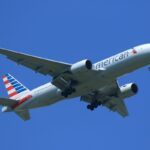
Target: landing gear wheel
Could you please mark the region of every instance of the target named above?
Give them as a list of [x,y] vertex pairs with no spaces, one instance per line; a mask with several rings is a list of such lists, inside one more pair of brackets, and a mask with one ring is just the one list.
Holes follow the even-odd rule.
[[76,89],[74,88],[72,88],[72,93],[76,92]]
[[77,91],[76,90],[75,88],[67,88],[69,89],[65,89],[61,94],[63,96],[67,98],[68,96]]
[[100,106],[103,104],[100,102],[97,104]]
[[94,109],[95,108],[91,105],[87,105],[87,109],[91,110],[92,112]]
[[68,96],[68,94],[64,92],[62,92],[61,95],[67,98]]

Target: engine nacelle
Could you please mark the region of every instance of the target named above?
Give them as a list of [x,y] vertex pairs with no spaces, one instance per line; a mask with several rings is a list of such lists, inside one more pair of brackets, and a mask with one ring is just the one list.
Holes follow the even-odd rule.
[[71,66],[70,71],[74,74],[87,71],[92,69],[92,62],[89,60],[83,60],[81,61],[76,63]]
[[125,98],[133,96],[137,94],[138,90],[138,86],[134,83],[131,83],[124,85],[120,87],[121,97]]

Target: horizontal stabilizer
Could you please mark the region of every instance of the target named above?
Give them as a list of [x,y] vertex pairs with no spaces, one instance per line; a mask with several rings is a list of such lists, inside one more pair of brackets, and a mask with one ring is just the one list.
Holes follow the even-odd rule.
[[14,100],[6,98],[0,98],[0,105],[7,106],[11,107],[12,106],[18,103],[16,100]]
[[19,117],[25,121],[29,120],[30,119],[30,115],[29,110],[22,110],[24,111],[19,111],[15,112]]

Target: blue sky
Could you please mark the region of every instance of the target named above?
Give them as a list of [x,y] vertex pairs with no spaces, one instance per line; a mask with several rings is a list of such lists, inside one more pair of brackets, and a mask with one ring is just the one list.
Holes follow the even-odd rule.
[[[0,47],[2,47],[51,59],[72,63],[87,58],[95,62],[122,51],[137,45],[150,42],[150,2],[147,0],[128,0],[124,1],[116,0],[56,0],[12,0],[0,0]],[[67,150],[97,150],[101,149],[106,150],[124,150],[131,149],[142,150],[150,150],[150,121],[149,116],[150,112],[149,105],[150,105],[149,92],[150,73],[146,67],[127,75],[119,79],[121,85],[130,82],[136,82],[139,86],[140,90],[138,95],[126,100],[127,105],[130,113],[129,117],[122,119],[118,114],[109,112],[106,108],[99,108],[93,112],[87,111],[85,103],[79,101],[79,98],[67,100],[48,107],[37,109],[31,111],[32,119],[28,122],[23,122],[14,113],[0,114],[0,125],[1,129],[0,144],[0,148],[4,150],[34,150],[32,149],[40,150],[47,149],[58,150],[62,149]],[[50,77],[35,73],[25,67],[19,66],[0,55],[0,76],[8,72],[14,76],[23,83],[30,89],[32,89],[45,83],[52,81]],[[0,81],[0,93],[1,97],[7,97],[2,81]]]

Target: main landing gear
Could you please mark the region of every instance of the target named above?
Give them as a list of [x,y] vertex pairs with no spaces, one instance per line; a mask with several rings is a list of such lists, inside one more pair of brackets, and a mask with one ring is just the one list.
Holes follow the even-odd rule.
[[77,91],[76,90],[73,86],[74,84],[75,86],[75,81],[69,81],[66,85],[65,89],[62,91],[61,95],[67,98],[68,96]]
[[98,101],[92,103],[88,105],[87,104],[87,109],[91,110],[92,111],[98,107],[99,106],[103,104],[100,102],[96,102]]
[[69,87],[70,88],[66,88],[61,94],[63,96],[67,98],[68,96],[75,92],[76,92],[75,88]]

